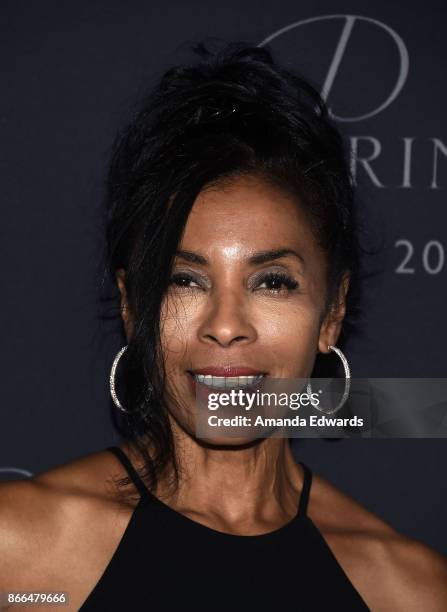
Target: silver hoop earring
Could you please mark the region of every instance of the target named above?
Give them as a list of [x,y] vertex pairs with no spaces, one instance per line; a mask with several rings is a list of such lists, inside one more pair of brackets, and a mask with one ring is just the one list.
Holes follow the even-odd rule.
[[111,369],[110,378],[110,391],[112,399],[117,408],[126,414],[127,411],[121,404],[117,396],[115,388],[115,375],[119,360],[127,348],[127,345],[126,345],[120,349],[115,358]]
[[[338,348],[329,344],[327,348],[336,353],[340,358],[342,362],[344,368],[345,374],[345,385],[344,392],[342,398],[339,403],[335,408],[327,410],[323,409],[316,405],[312,404],[314,408],[326,414],[332,414],[336,412],[343,406],[347,399],[349,395],[351,380],[351,375],[349,365],[347,360],[345,356],[342,351]],[[307,392],[310,396],[312,392],[310,381],[307,384]]]

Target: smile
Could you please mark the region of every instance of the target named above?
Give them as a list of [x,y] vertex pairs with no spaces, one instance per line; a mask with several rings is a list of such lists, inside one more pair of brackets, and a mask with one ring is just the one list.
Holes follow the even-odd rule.
[[255,385],[263,379],[265,375],[261,374],[254,376],[240,376],[236,377],[205,375],[196,374],[198,375],[192,375],[196,382],[205,386],[219,389],[236,388],[243,388]]

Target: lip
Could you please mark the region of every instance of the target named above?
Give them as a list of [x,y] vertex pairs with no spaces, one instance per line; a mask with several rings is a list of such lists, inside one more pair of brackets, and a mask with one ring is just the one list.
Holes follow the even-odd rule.
[[199,374],[226,377],[248,376],[266,374],[265,371],[258,370],[248,366],[238,365],[227,365],[223,366],[208,366],[187,371],[191,374],[195,375]]

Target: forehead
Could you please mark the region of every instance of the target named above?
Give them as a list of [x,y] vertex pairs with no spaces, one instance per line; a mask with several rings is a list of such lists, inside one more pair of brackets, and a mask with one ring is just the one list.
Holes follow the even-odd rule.
[[294,196],[256,176],[245,176],[228,180],[223,183],[204,190],[198,195],[187,221],[181,245],[185,248],[207,251],[224,247],[230,249],[232,245],[245,246],[247,251],[268,248],[269,245],[298,247],[317,252],[319,249],[298,196]]

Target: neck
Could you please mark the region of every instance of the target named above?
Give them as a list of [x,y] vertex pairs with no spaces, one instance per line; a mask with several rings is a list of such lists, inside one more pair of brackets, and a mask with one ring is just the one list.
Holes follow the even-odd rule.
[[303,474],[300,466],[295,462],[288,439],[278,438],[268,438],[257,440],[252,445],[236,446],[214,446],[202,443],[184,432],[173,419],[172,423],[179,468],[179,485],[173,493],[165,483],[170,479],[162,479],[156,493],[159,498],[180,511],[215,517],[222,523],[239,526],[259,524],[276,526],[292,518],[297,512],[298,501],[303,482]]

